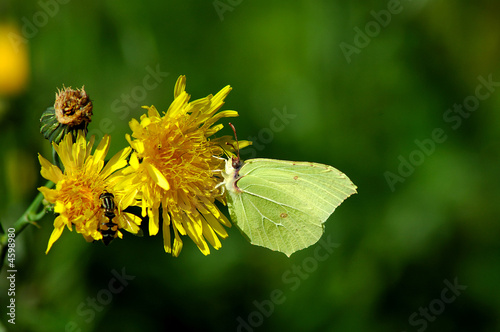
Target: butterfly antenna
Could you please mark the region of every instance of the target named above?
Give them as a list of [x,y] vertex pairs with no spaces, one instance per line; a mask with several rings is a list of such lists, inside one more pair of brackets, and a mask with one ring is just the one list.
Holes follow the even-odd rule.
[[[219,145],[223,151],[223,152],[229,159],[230,155],[229,153],[225,148],[225,147],[219,144]],[[225,159],[220,157],[214,156],[213,157],[218,159],[222,159],[226,160]],[[233,146],[227,142],[226,141],[226,145],[228,145]]]
[[233,144],[225,143],[228,145],[232,146],[234,150],[238,151],[237,152],[238,160],[240,160],[239,148],[239,144],[236,132],[236,130],[233,124],[231,123],[229,123],[234,133],[236,144],[236,149]]

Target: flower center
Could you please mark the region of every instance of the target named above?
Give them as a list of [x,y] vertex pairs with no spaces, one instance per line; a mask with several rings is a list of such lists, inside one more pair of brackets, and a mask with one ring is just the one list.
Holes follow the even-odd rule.
[[68,219],[75,220],[83,218],[83,223],[85,223],[101,209],[99,197],[104,190],[104,187],[99,180],[85,178],[83,173],[82,176],[73,177],[64,182],[60,192],[61,194],[61,200],[66,204],[70,202],[72,203],[67,212]]
[[214,158],[215,150],[210,145],[205,136],[203,131],[198,129],[190,132],[182,127],[186,127],[181,118],[176,123],[169,126],[169,130],[165,130],[148,144],[145,147],[145,154],[149,156],[148,161],[158,169],[165,177],[168,181],[172,189],[182,191],[189,197],[193,198],[198,195],[209,196],[211,195],[210,191],[214,188],[218,180],[214,176],[213,170],[220,168],[220,161]]

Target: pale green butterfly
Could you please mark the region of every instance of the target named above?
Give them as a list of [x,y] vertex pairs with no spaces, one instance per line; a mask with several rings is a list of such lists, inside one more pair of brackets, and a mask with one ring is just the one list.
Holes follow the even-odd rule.
[[251,159],[244,162],[240,160],[239,155],[230,157],[226,162],[224,171],[222,172],[230,216],[233,222],[248,239],[253,244],[282,252],[288,256],[297,251],[308,247],[318,242],[324,231],[324,223],[339,205],[351,195],[356,193],[356,187],[346,175],[333,167],[318,163],[289,161],[269,159]]

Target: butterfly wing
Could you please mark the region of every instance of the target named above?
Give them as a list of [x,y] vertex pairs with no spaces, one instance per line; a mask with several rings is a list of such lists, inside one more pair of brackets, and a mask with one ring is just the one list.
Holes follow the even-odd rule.
[[232,220],[252,244],[258,245],[282,252],[289,256],[296,251],[303,249],[317,242],[325,230],[323,224],[339,205],[348,197],[356,192],[356,187],[345,174],[330,166],[316,163],[286,161],[267,159],[252,159],[245,162],[239,173],[239,177],[236,181],[237,190],[232,190],[228,196],[228,204]]

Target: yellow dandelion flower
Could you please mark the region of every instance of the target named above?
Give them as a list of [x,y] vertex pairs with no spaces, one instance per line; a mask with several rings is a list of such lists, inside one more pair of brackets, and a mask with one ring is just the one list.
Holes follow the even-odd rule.
[[[217,186],[222,180],[220,172],[225,162],[218,156],[223,155],[226,142],[235,144],[231,137],[209,138],[223,128],[223,124],[214,123],[224,117],[234,117],[239,114],[235,111],[219,111],[232,87],[227,86],[214,96],[210,95],[204,98],[189,102],[190,95],[185,92],[186,76],[180,76],[175,86],[174,100],[167,111],[160,115],[154,106],[144,107],[148,112],[140,117],[140,122],[133,118],[129,123],[133,134],[125,136],[134,150],[131,156],[130,163],[136,177],[135,182],[140,185],[139,195],[142,206],[142,215],[149,217],[149,235],[156,235],[159,230],[160,212],[163,220],[164,250],[178,257],[183,245],[180,235],[188,235],[195,243],[203,254],[208,255],[210,252],[207,241],[217,250],[222,246],[219,237],[224,238],[228,235],[222,225],[230,227],[230,223],[215,205],[215,198],[225,204],[224,199],[221,195],[221,187]],[[174,235],[173,244],[171,240],[171,230]]]
[[[54,221],[54,230],[50,237],[46,253],[50,250],[53,244],[61,235],[65,226],[72,231],[73,224],[77,232],[82,234],[88,242],[102,239],[105,244],[111,239],[117,236],[122,238],[121,228],[134,234],[139,232],[140,218],[124,211],[128,206],[134,205],[137,187],[132,185],[130,176],[125,175],[123,168],[128,165],[126,159],[131,151],[130,147],[123,149],[108,161],[106,165],[104,160],[111,144],[109,135],[105,135],[95,150],[93,156],[91,152],[94,142],[94,135],[88,143],[83,132],[79,130],[75,143],[71,134],[66,134],[59,144],[53,143],[53,147],[59,156],[64,170],[54,165],[40,155],[41,175],[56,184],[55,190],[44,187],[39,188],[48,202],[54,205],[54,211],[57,215]],[[103,234],[109,237],[103,240]]]

